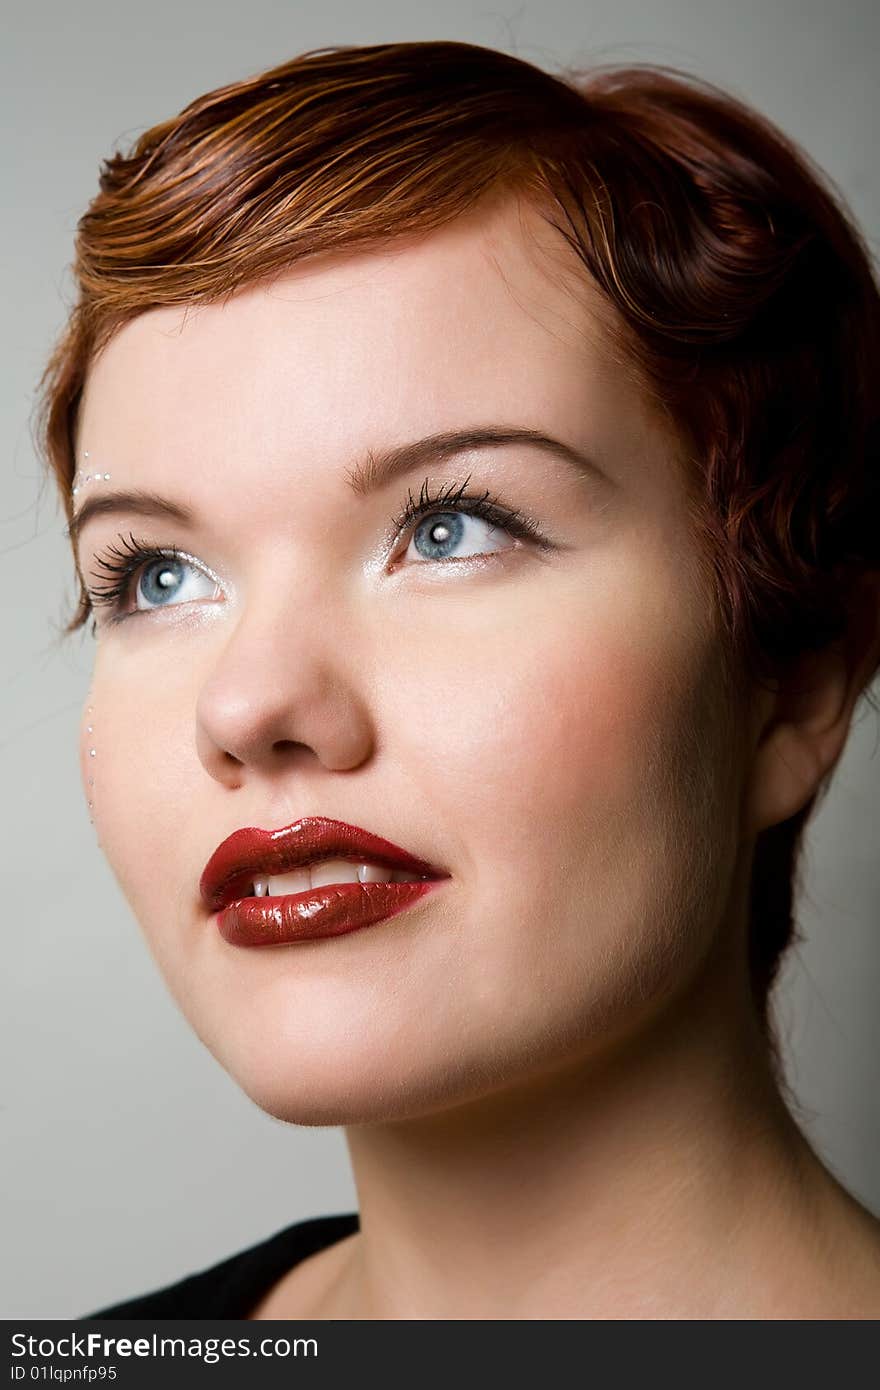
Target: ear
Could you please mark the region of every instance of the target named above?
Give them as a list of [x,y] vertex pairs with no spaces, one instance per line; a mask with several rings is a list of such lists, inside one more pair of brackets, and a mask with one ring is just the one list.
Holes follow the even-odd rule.
[[836,764],[845,747],[856,702],[880,664],[880,573],[862,576],[851,599],[848,631],[842,638],[819,651],[805,654],[792,672],[776,683],[771,694],[762,693],[759,705],[757,740],[744,804],[745,832],[751,836],[794,815],[814,796]]

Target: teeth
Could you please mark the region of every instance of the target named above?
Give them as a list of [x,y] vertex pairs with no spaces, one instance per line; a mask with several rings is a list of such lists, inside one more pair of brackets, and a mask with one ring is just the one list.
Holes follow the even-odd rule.
[[307,891],[311,886],[309,868],[303,868],[280,875],[270,877],[255,881],[255,892],[256,896],[291,894]]
[[402,882],[417,881],[420,876],[403,871],[394,871],[368,863],[356,864],[342,859],[330,859],[286,873],[254,879],[253,896],[276,896],[306,892],[313,888],[334,884],[354,882]]
[[359,882],[358,865],[339,859],[329,859],[310,866],[312,888],[339,883],[348,883]]

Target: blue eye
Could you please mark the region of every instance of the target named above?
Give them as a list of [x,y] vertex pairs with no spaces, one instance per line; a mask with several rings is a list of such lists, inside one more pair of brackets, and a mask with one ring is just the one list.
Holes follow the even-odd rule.
[[459,511],[434,511],[431,516],[421,521],[414,531],[410,546],[415,548],[422,560],[429,561],[468,558],[472,556],[486,553],[479,543],[479,537],[472,541],[471,549],[462,554],[460,548],[469,531],[480,530],[467,523],[481,520],[484,528],[488,527],[490,536],[503,536],[503,528],[496,528],[482,518]]
[[190,601],[195,599],[217,597],[222,588],[219,578],[195,557],[175,547],[158,548],[143,544],[129,534],[128,539],[120,537],[123,546],[109,545],[105,555],[95,557],[95,564],[112,578],[112,582],[89,590],[89,597],[96,606],[108,606],[111,610],[109,622],[119,622],[130,614],[122,608],[134,589],[135,612],[149,612],[159,608],[176,606],[175,600]]
[[[148,562],[140,567],[139,578],[134,586],[136,607],[138,611],[149,611],[152,606],[171,606],[171,602],[176,599],[189,600],[201,597],[211,597],[216,593],[217,585],[181,551],[172,556]],[[194,576],[208,587],[206,592],[193,592],[198,586],[188,581],[188,576]]]
[[462,555],[456,553],[468,531],[465,518],[479,519],[488,525],[490,535],[500,536],[504,532],[546,548],[550,546],[536,524],[516,509],[509,508],[486,492],[481,495],[465,494],[468,479],[459,486],[448,484],[431,497],[426,479],[419,498],[415,500],[410,492],[404,510],[392,521],[399,532],[415,521],[421,521],[414,531],[411,543],[424,561],[437,561],[465,559],[488,553],[478,546]]

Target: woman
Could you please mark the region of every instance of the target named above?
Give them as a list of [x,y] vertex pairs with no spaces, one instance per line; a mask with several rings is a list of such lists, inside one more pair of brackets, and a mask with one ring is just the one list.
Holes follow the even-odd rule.
[[687,74],[645,65],[557,77],[493,50],[443,42],[318,51],[203,97],[108,161],[76,242],[80,299],[44,377],[43,443],[66,507],[81,593],[70,631],[92,618],[97,660],[83,719],[81,769],[98,838],[179,1007],[222,1066],[265,1112],[296,1124],[345,1126],[360,1210],[301,1223],[215,1267],[100,1315],[350,1319],[859,1318],[880,1315],[880,1224],[822,1165],[790,1113],[767,1001],[793,930],[793,894],[801,834],[841,755],[857,704],[878,669],[878,293],[861,236],[807,158],[756,112]]

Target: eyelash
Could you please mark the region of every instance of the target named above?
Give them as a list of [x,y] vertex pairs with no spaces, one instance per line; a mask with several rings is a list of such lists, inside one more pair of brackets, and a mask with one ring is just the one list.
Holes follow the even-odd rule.
[[[395,540],[408,527],[436,509],[461,512],[479,517],[521,539],[529,541],[545,549],[550,545],[537,524],[518,509],[508,507],[488,491],[480,495],[465,493],[469,479],[459,485],[452,483],[443,486],[432,497],[426,479],[417,500],[409,491],[403,509],[392,520]],[[217,577],[193,557],[176,547],[157,547],[138,541],[130,532],[128,538],[119,536],[122,546],[108,545],[103,554],[94,556],[94,563],[114,579],[104,586],[88,591],[93,605],[111,609],[107,622],[118,623],[137,613],[156,610],[135,610],[131,613],[119,611],[135,577],[151,562],[162,559],[184,559],[212,579]]]

